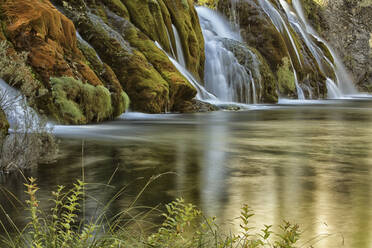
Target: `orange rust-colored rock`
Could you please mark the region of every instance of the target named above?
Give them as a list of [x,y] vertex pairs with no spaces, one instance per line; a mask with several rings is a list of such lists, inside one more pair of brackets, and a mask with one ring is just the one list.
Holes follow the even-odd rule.
[[102,83],[95,73],[84,62],[84,57],[77,46],[76,31],[73,23],[56,9],[49,1],[27,0],[0,0],[0,5],[6,18],[2,18],[6,21],[6,27],[5,34],[7,38],[14,46],[17,50],[29,52],[29,63],[40,76],[43,82],[49,86],[50,77],[71,76],[87,82],[93,85],[102,85]]

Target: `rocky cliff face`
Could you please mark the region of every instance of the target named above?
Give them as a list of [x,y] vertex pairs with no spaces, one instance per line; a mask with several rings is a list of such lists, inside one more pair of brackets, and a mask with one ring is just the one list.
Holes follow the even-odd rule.
[[175,42],[172,25],[176,27],[181,38],[187,67],[196,78],[202,79],[204,71],[204,43],[197,16],[191,0],[176,1],[170,0],[153,1],[149,0],[76,0],[72,1],[0,0],[1,22],[0,39],[7,40],[11,46],[11,50],[17,52],[28,52],[28,63],[37,85],[32,86],[32,96],[35,100],[35,107],[42,112],[53,117],[61,123],[80,124],[105,120],[119,115],[125,111],[131,101],[131,110],[153,113],[157,113],[174,110],[182,110],[182,106],[188,105],[196,94],[196,90],[176,69],[165,54],[154,44],[156,40],[168,54],[174,52]]
[[320,34],[334,47],[342,59],[344,63],[353,76],[356,84],[363,90],[372,92],[372,2],[368,0],[328,0],[324,1],[302,0],[307,17]]

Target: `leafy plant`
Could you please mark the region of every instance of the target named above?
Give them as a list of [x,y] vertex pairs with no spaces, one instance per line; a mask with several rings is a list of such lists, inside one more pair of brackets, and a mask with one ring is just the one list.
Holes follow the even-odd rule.
[[[137,233],[123,222],[125,214],[129,212],[132,206],[142,193],[143,189],[128,209],[120,212],[112,218],[107,218],[105,212],[110,204],[122,194],[123,188],[105,206],[102,213],[89,220],[84,218],[84,208],[82,204],[86,196],[85,189],[87,185],[84,181],[77,180],[70,189],[63,186],[58,186],[56,191],[52,192],[52,206],[47,213],[42,210],[37,195],[39,188],[34,178],[29,178],[25,185],[28,198],[26,202],[29,218],[29,222],[23,230],[13,224],[14,229],[19,234],[12,236],[5,230],[8,236],[0,238],[0,243],[11,248],[21,247],[44,248],[65,248],[69,247],[80,248],[118,248],[122,247],[141,248],[149,247],[160,248],[271,248],[283,248],[312,247],[308,241],[301,246],[297,246],[302,235],[298,225],[284,221],[278,228],[279,232],[272,231],[272,225],[266,225],[257,232],[255,226],[251,224],[251,219],[254,215],[253,211],[246,204],[241,207],[239,231],[237,234],[226,234],[221,225],[217,223],[215,217],[208,218],[194,205],[186,202],[181,197],[165,206],[166,211],[160,214],[164,220],[156,229],[145,233]],[[5,227],[4,223],[0,222],[0,226]],[[145,188],[152,182],[152,178]]]

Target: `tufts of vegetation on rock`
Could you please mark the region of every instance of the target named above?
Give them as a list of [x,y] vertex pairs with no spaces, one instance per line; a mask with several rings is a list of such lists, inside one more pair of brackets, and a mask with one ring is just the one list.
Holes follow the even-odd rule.
[[[89,122],[97,122],[111,118],[113,114],[113,110],[111,102],[111,96],[109,91],[104,87],[100,85],[94,86],[69,77],[63,77],[59,78],[51,78],[51,83],[53,91],[53,100],[56,106],[57,113],[63,120],[69,124],[83,124]],[[123,97],[122,102],[126,101],[124,94]]]
[[292,67],[290,61],[288,57],[284,57],[282,60],[282,64],[278,67],[277,73],[278,85],[279,93],[285,95],[291,94],[291,93],[296,91],[295,78],[293,70],[292,72]]

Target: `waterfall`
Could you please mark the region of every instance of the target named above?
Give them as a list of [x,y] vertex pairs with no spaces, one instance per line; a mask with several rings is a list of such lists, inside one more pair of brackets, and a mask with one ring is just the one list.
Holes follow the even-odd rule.
[[[300,82],[298,82],[296,72],[294,68],[294,63],[296,62],[303,68],[299,49],[294,40],[293,33],[290,29],[294,30],[304,43],[305,49],[309,51],[314,58],[317,65],[322,73],[328,77],[326,81],[327,88],[331,89],[333,91],[328,95],[333,97],[331,98],[340,97],[345,95],[358,93],[353,84],[351,79],[342,63],[335,53],[325,41],[321,39],[314,29],[310,26],[305,17],[300,0],[292,0],[292,6],[288,4],[286,0],[279,0],[278,2],[284,11],[286,16],[283,16],[277,8],[268,0],[259,0],[260,5],[275,27],[282,35],[284,39],[291,58],[292,67],[295,74],[295,81],[298,97],[300,99],[304,99],[303,92]],[[329,51],[332,57],[331,59],[327,58],[323,50],[314,40],[324,45]],[[325,66],[331,67],[336,78],[332,85],[329,78],[333,77],[325,68]],[[304,85],[302,87],[306,88],[311,96],[311,88]],[[335,91],[334,86],[338,89]],[[332,59],[335,62],[331,62]]]
[[185,56],[184,58],[183,48],[179,34],[177,29],[172,23],[172,27],[175,38],[176,46],[177,56],[177,60],[180,64],[181,65],[185,68],[187,68],[186,65]]
[[192,75],[188,70],[175,59],[167,53],[164,50],[159,43],[160,42],[155,41],[155,45],[165,53],[176,68],[189,82],[189,83],[193,85],[197,91],[196,99],[199,100],[216,100],[216,97],[212,94],[207,91]]
[[[174,50],[172,41],[171,40],[170,35],[167,27],[166,30],[167,37],[170,47],[172,54],[173,57],[176,58],[175,50]],[[172,28],[173,30],[173,26],[172,24]]]
[[[215,11],[204,7],[196,7],[205,43],[205,53],[206,57],[205,66],[204,88],[187,70],[183,46],[177,28],[172,24],[175,44],[173,55],[166,54],[175,66],[198,91],[197,99],[202,100],[215,99],[220,101],[242,103],[255,104],[260,100],[261,80],[258,61],[252,64],[242,63],[242,57],[236,58],[234,41],[243,44],[240,34],[239,19],[239,14],[237,10],[237,0],[231,0],[231,9],[230,22]],[[308,64],[303,58],[302,51],[308,51],[313,60],[314,67],[318,68],[328,78],[324,81],[328,91],[328,98],[341,98],[345,95],[357,92],[342,63],[325,41],[320,38],[311,26],[307,22],[299,0],[293,0],[291,5],[284,0],[277,0],[278,7],[269,0],[257,0],[259,5],[277,30],[283,37],[292,67],[297,94],[299,100],[305,100],[304,89],[309,99],[313,98],[313,88],[308,85],[303,84],[302,70],[307,68]],[[324,49],[328,50],[333,58],[328,58]],[[250,56],[255,60],[256,56]],[[299,43],[299,39],[304,43]]]
[[333,80],[329,78],[326,79],[326,83],[328,94],[328,98],[331,99],[335,99],[343,97],[341,92]]
[[[295,43],[291,33],[287,24],[277,9],[273,6],[271,2],[267,0],[259,0],[259,3],[261,7],[270,19],[271,21],[274,25],[277,30],[282,34],[284,39],[287,40],[286,44],[288,52],[292,51],[296,54],[296,59],[301,68],[302,68],[302,64],[300,56],[300,53]],[[295,79],[295,83],[298,97],[298,99],[303,100],[305,99],[305,97],[302,89],[300,85],[299,85],[297,73],[294,66],[294,62],[292,56],[290,56],[291,63],[293,70]]]
[[13,88],[9,85],[2,79],[0,77],[0,97],[1,103],[0,101],[1,106],[5,113],[8,121],[12,130],[27,130],[29,131],[40,126],[37,124],[41,122],[36,112],[30,107],[28,105],[25,99],[19,91]]
[[[314,29],[310,25],[305,17],[302,6],[300,0],[292,0],[292,4],[294,11],[291,11],[290,7],[285,0],[280,0],[281,5],[285,11],[288,18],[289,22],[296,31],[301,34],[301,37],[318,64],[319,67],[326,76],[328,74],[325,72],[322,60],[326,61],[332,68],[336,77],[336,82],[334,82],[328,77],[326,81],[327,89],[331,89],[333,91],[328,95],[332,98],[338,98],[342,97],[346,95],[356,94],[358,92],[353,84],[353,81],[350,76],[347,72],[343,64],[331,47],[322,39],[319,36]],[[334,62],[332,63],[325,55],[320,47],[314,42],[312,38],[323,44],[328,49],[331,54],[332,58]],[[335,91],[334,86],[338,89]]]
[[221,39],[228,39],[238,41],[242,41],[239,33],[233,30],[228,21],[226,20],[216,12],[204,7],[196,7],[205,41],[205,52],[206,56],[205,67],[205,86],[207,90],[215,95],[219,100],[231,102],[250,103],[257,103],[256,85],[252,76],[252,72],[240,64],[234,54],[225,47]]
[[261,7],[270,19],[271,21],[274,25],[277,30],[284,35],[283,39],[284,38],[288,40],[288,42],[286,42],[288,51],[294,51],[298,63],[302,66],[301,57],[300,59],[300,54],[287,24],[279,12],[272,4],[269,0],[259,0],[259,3]]

